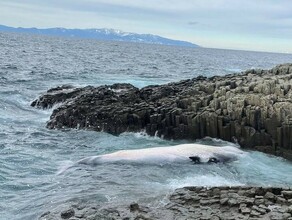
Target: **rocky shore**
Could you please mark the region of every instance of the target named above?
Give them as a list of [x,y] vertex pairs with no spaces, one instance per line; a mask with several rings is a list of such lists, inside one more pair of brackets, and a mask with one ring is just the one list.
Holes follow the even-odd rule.
[[87,129],[106,132],[117,135],[126,131],[140,131],[144,129],[148,134],[170,139],[183,139],[192,140],[208,136],[229,141],[236,141],[244,148],[250,148],[292,159],[292,64],[283,64],[268,70],[254,69],[242,73],[208,78],[200,76],[192,79],[161,85],[149,86],[139,89],[130,84],[118,84],[95,87],[89,86],[82,88],[74,88],[70,86],[62,86],[51,89],[30,104],[39,108],[49,108],[58,103],[63,103],[54,110],[47,124],[48,128],[55,129],[70,128]]
[[38,219],[43,220],[68,219],[73,220],[83,219],[90,220],[97,219],[118,220],[146,220],[157,219],[172,220],[176,219],[183,220],[199,219],[204,220],[236,220],[243,219],[255,220],[257,219],[292,220],[292,189],[251,187],[215,187],[211,188],[195,187],[186,187],[177,190],[169,196],[166,204],[154,207],[149,205],[133,203],[127,206],[109,207],[102,207],[92,204],[74,204],[70,206],[58,208],[54,210],[45,213]]
[[[192,79],[161,85],[149,86],[139,89],[130,84],[122,84],[106,85],[97,87],[89,86],[82,88],[76,88],[66,85],[50,89],[30,104],[38,108],[49,108],[58,103],[47,124],[47,128],[54,129],[73,128],[107,132],[116,135],[126,131],[139,131],[144,130],[150,135],[154,135],[168,139],[183,139],[190,140],[203,138],[207,136],[225,140],[238,142],[242,147],[261,151],[285,157],[292,160],[292,64],[283,64],[268,70],[249,70],[242,73],[208,78],[200,76]],[[104,206],[100,204],[78,203],[69,205],[64,204],[41,215],[39,219],[43,220],[58,219],[159,219],[210,219],[215,220],[224,219],[287,219],[292,220],[292,189],[240,186],[238,187],[215,187],[211,188],[197,187],[189,187],[178,189],[167,197],[167,202],[159,205],[134,203],[127,205]]]

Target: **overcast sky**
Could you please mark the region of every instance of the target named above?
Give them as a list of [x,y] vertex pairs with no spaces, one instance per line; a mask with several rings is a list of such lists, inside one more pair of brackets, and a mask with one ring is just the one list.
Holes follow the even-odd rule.
[[252,50],[282,52],[288,52],[292,53],[292,0],[0,0],[0,24],[17,27],[37,27],[41,28],[52,27],[81,28],[109,28],[118,29],[129,32],[146,33],[155,34],[174,39],[186,40],[200,45],[206,47]]

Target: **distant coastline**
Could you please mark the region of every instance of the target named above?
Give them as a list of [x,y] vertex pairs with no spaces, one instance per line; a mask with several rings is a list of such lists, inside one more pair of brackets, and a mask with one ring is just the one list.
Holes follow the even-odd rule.
[[200,46],[196,44],[190,42],[170,39],[162,37],[157,35],[147,34],[140,34],[120,31],[120,30],[101,28],[103,29],[77,29],[55,28],[40,29],[38,28],[24,28],[20,27],[16,28],[3,25],[0,25],[0,32],[28,33],[35,34],[64,37],[80,38],[101,40],[110,41],[135,42],[142,43],[163,45],[178,46],[191,47],[195,48]]

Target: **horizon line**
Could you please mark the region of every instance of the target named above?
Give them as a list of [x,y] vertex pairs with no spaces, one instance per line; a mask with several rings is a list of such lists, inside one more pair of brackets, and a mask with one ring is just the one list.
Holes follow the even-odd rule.
[[[185,42],[193,44],[197,46],[193,48],[215,49],[222,50],[228,50],[239,51],[252,52],[267,53],[284,54],[291,55],[292,53],[292,52],[286,51],[278,52],[280,51],[275,51],[255,50],[245,49],[229,48],[227,47],[223,48],[217,47],[203,46],[191,41],[189,41],[178,39],[170,38],[155,34],[147,33],[132,32],[128,31],[124,31],[120,29],[102,27],[96,28],[98,27],[86,28],[68,28],[59,26],[49,27],[41,27],[31,26],[27,27],[15,26],[10,26],[2,24],[0,24],[0,26],[4,26],[9,28],[22,29],[37,29],[41,30],[52,29],[56,29],[77,30],[101,30],[105,29],[118,31],[129,34],[149,35],[156,36],[172,40]],[[53,35],[34,33],[27,33],[25,34],[30,34],[48,36],[55,37],[70,38],[74,38],[79,39],[82,37],[73,37],[65,36]],[[112,41],[114,42],[116,40],[105,40],[101,39],[89,38],[84,37],[84,38],[81,39],[99,40],[104,41]],[[154,45],[173,46],[178,46],[180,45],[176,45],[156,44]],[[143,43],[141,42],[129,42],[132,43]],[[184,47],[188,47],[192,48],[190,46],[182,46]],[[21,33],[17,32],[19,33],[17,34],[23,34]],[[118,42],[122,42],[124,41],[120,41]],[[145,44],[149,44],[151,43],[147,43]]]

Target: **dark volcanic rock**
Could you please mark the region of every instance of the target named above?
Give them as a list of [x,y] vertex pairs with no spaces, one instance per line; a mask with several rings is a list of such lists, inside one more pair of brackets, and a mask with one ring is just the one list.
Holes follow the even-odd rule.
[[45,108],[51,108],[54,104],[66,101],[66,100],[74,98],[82,92],[80,91],[86,91],[88,87],[86,87],[83,89],[77,89],[71,86],[67,85],[63,85],[55,88],[49,89],[46,94],[45,94],[38,99],[36,100],[31,103],[31,106],[41,108],[47,109]]
[[62,219],[68,219],[74,216],[75,214],[75,212],[73,208],[70,208],[70,209],[62,211],[60,215]]
[[[125,205],[109,207],[102,207],[93,204],[85,205],[74,205],[68,210],[62,211],[62,208],[57,208],[41,215],[40,219],[59,219],[60,213],[70,213],[70,217],[74,215],[79,219],[136,219],[163,219],[167,220],[182,219],[218,219],[286,219],[290,219],[292,212],[292,207],[289,201],[282,197],[290,193],[292,189],[286,189],[276,188],[280,195],[275,195],[275,197],[284,199],[279,203],[277,199],[267,205],[262,194],[266,195],[274,191],[274,188],[248,187],[242,187],[215,187],[211,188],[195,187],[187,187],[178,189],[168,197],[167,203],[165,199],[163,205],[145,206],[137,203],[133,203],[128,206]],[[254,195],[249,193],[254,191]],[[227,202],[221,202],[222,199]]]
[[216,76],[211,78],[201,77],[158,86],[149,86],[139,89],[129,84],[116,84],[107,86],[78,88],[74,89],[68,86],[54,88],[33,102],[32,106],[47,108],[59,102],[63,103],[60,107],[54,110],[47,125],[48,128],[81,128],[108,132],[114,134],[119,134],[126,131],[139,131],[145,129],[148,134],[174,139],[196,139],[208,136],[228,141],[237,140],[242,147],[250,148],[286,157],[292,159],[292,64],[283,64],[269,70],[249,70],[241,74],[235,74],[222,77]]

